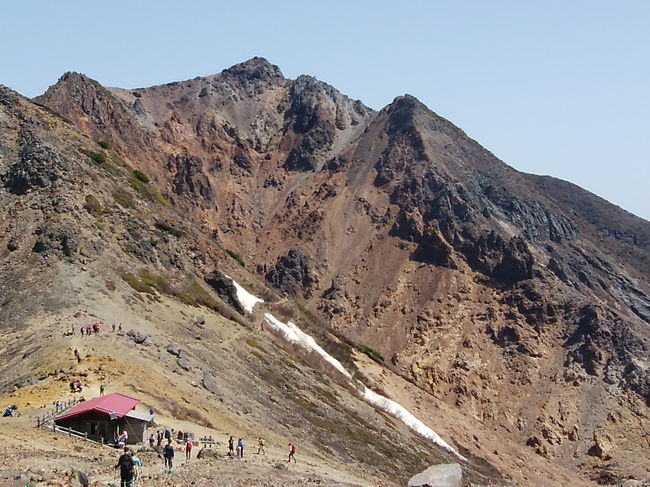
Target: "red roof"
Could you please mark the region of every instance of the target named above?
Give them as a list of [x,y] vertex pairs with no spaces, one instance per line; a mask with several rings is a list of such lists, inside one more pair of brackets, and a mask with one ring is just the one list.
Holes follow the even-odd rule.
[[140,400],[118,393],[113,393],[106,396],[96,398],[82,402],[76,405],[68,411],[55,419],[57,421],[68,419],[92,412],[108,415],[114,413],[116,418],[120,418],[136,407]]

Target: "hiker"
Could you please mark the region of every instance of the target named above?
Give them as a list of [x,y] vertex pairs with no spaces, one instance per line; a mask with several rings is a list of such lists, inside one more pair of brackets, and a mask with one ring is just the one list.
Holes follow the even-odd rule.
[[116,326],[113,322],[112,327],[112,332],[114,333],[116,329]]
[[124,453],[119,457],[117,465],[115,465],[115,469],[120,468],[121,487],[131,487],[133,479],[134,470],[135,464],[128,448],[129,447],[124,447]]
[[227,454],[231,457],[233,456],[234,452],[234,439],[231,435],[228,441],[229,453]]
[[73,383],[73,392],[82,392],[82,386],[80,381],[78,380]]
[[188,438],[186,442],[185,441],[185,446],[186,460],[190,460],[191,456],[192,447],[193,447],[192,441]]
[[137,455],[133,455],[132,458],[133,458],[134,466],[133,485],[137,481],[140,475],[142,464],[141,460]]
[[76,392],[76,385],[75,381],[71,381],[69,384],[70,392]]
[[87,325],[86,330],[86,335],[89,336],[92,334],[92,329],[91,325]]
[[61,407],[61,405],[60,401],[57,400],[55,403],[55,409],[57,413],[60,411]]
[[105,385],[102,383],[99,388],[100,396],[104,396],[105,389]]
[[85,329],[85,327],[84,329],[83,325],[80,329],[80,331],[83,338]]
[[260,437],[258,440],[258,449],[257,454],[261,454],[265,455],[265,444],[264,440]]
[[239,459],[243,459],[244,455],[244,445],[242,437],[241,439],[240,437],[237,443],[237,458]]
[[160,446],[162,442],[163,438],[163,433],[159,430],[158,429],[156,434],[157,438],[157,445],[155,446]]
[[295,457],[296,447],[291,442],[289,445],[289,454],[287,462],[290,462],[292,458],[293,459],[295,463],[296,461]]
[[11,406],[7,406],[5,409],[3,416],[4,417],[12,417],[12,410]]
[[155,438],[153,433],[152,432],[149,438],[149,442],[150,448],[152,448],[153,449],[155,444],[156,438]]
[[170,441],[169,439],[167,444],[163,449],[163,455],[167,472],[171,472],[173,459],[174,455],[174,449],[171,443],[171,439]]
[[170,430],[166,428],[164,432],[164,439],[170,441],[171,441],[171,434]]
[[80,363],[81,361],[81,356],[79,351],[76,347],[74,350],[74,356],[77,361],[77,363]]
[[122,324],[120,323],[118,327],[118,332],[120,332],[121,334],[122,330]]

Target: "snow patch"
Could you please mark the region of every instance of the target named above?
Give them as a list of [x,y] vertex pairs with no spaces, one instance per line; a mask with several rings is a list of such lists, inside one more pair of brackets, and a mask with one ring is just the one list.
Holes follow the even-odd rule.
[[367,388],[359,381],[354,379],[341,363],[320,347],[312,337],[304,332],[292,322],[283,323],[269,313],[265,313],[264,318],[267,329],[280,339],[290,345],[310,361],[310,365],[314,366],[314,361],[323,362],[332,366],[326,371],[331,375],[334,371],[366,402],[374,407],[391,415],[405,424],[411,430],[435,444],[453,453],[461,459],[467,460],[446,442],[433,430],[416,417],[400,404],[379,394]]
[[466,460],[463,456],[458,453],[454,448],[443,440],[438,434],[416,417],[400,404],[377,393],[365,387],[362,397],[366,402],[398,419],[413,431],[425,438],[458,456],[461,459]]
[[231,279],[236,289],[237,296],[236,294],[237,299],[241,305],[248,313],[252,313],[254,306],[258,303],[264,303],[264,300],[257,297],[250,293],[233,279],[229,276],[225,275],[225,277]]
[[271,313],[266,313],[264,317],[268,329],[280,338],[305,352],[315,352],[318,357],[328,363],[346,379],[352,380],[352,376],[343,366],[339,361],[330,355],[321,347],[316,342],[312,337],[304,332],[292,322],[284,323],[278,320]]

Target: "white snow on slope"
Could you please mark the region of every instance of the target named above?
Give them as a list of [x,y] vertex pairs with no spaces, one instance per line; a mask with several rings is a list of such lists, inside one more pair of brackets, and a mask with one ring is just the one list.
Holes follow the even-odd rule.
[[343,366],[339,361],[330,355],[323,349],[316,342],[312,337],[304,332],[292,322],[284,323],[278,320],[271,313],[264,313],[265,321],[267,328],[277,336],[289,343],[302,349],[303,352],[315,352],[322,359],[333,367],[348,380],[352,380],[352,376]]
[[451,446],[442,439],[438,434],[416,417],[400,404],[394,401],[376,393],[366,387],[362,396],[366,402],[398,419],[415,432],[421,436],[455,454],[461,459],[466,460],[466,458],[461,455]]
[[443,448],[453,453],[461,459],[467,460],[435,432],[400,404],[376,393],[364,386],[360,381],[353,379],[351,374],[347,371],[339,361],[330,355],[316,343],[313,337],[305,333],[292,322],[284,323],[278,320],[271,313],[265,313],[264,318],[268,330],[281,339],[301,351],[303,356],[310,356],[317,355],[317,358],[329,364],[346,379],[351,388],[360,395],[362,399],[372,406],[389,414],[402,422],[413,431]]
[[231,279],[236,289],[237,295],[237,299],[241,305],[248,313],[252,313],[254,306],[258,303],[263,303],[265,301],[253,295],[240,285],[233,279],[229,276],[225,275],[225,277]]

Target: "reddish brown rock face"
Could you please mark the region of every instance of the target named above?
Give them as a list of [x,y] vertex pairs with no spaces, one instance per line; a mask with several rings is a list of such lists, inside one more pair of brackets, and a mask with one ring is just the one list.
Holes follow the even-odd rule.
[[[583,469],[597,429],[609,456],[639,476],[644,469],[634,459],[634,448],[642,443],[641,430],[627,430],[632,423],[647,426],[650,383],[647,360],[650,335],[650,224],[567,182],[516,172],[447,121],[407,94],[377,113],[314,78],[285,79],[278,68],[258,57],[213,76],[137,90],[106,88],[80,74],[68,73],[36,101],[71,121],[60,126],[110,144],[109,153],[151,178],[149,183],[130,182],[152,203],[161,197],[175,207],[174,224],[192,236],[192,257],[173,234],[158,227],[156,237],[129,222],[119,247],[144,264],[210,273],[214,242],[236,254],[246,268],[318,314],[339,333],[380,353],[386,367],[484,426],[497,429],[528,452],[535,452],[572,470]],[[73,177],[79,161],[59,149],[44,170],[32,171],[56,140],[36,143],[27,127],[17,134],[15,157],[3,157],[3,186],[11,194],[55,190]],[[105,242],[80,239],[64,216],[38,234],[43,248],[68,260],[82,254],[89,260],[102,253]],[[129,198],[121,197],[117,211],[129,211]],[[75,235],[73,250],[60,229]]]

